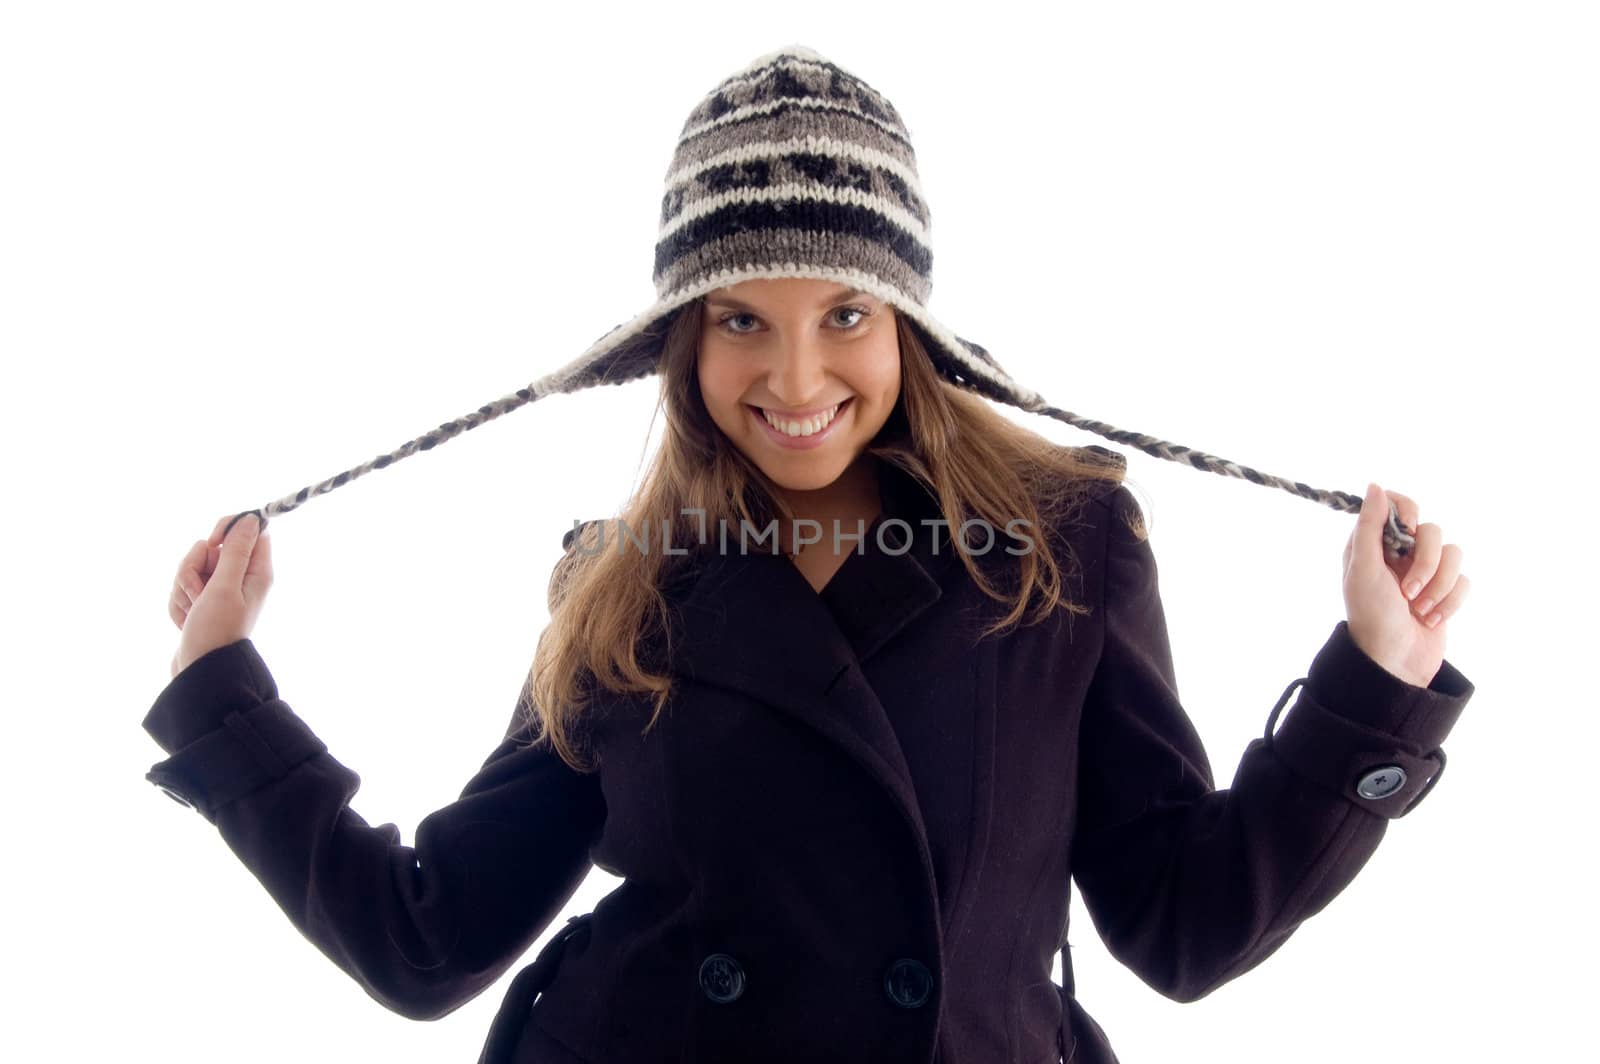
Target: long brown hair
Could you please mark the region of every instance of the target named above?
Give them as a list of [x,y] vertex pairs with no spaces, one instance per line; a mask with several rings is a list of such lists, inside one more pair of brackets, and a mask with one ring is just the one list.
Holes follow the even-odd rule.
[[[999,528],[1018,518],[1040,531],[1071,520],[1096,483],[1125,481],[1123,460],[1057,444],[1001,416],[985,400],[939,377],[916,322],[898,312],[895,316],[901,356],[901,395],[867,453],[904,470],[930,489],[951,531],[976,518]],[[670,632],[670,611],[664,588],[689,557],[654,549],[598,549],[591,546],[597,529],[586,523],[577,533],[584,550],[569,549],[553,570],[549,587],[550,623],[541,635],[522,693],[522,708],[539,742],[546,737],[567,764],[583,773],[594,769],[579,749],[582,718],[602,690],[651,695],[654,710],[645,730],[655,726],[673,687],[663,659],[651,652]],[[775,517],[786,524],[794,517],[771,481],[714,424],[698,388],[697,363],[703,301],[697,298],[659,326],[666,334],[659,367],[660,401],[668,413],[663,440],[617,522],[631,530],[660,529],[667,520],[672,543],[695,543],[703,528],[747,521],[760,529]],[[1065,595],[1062,568],[1049,535],[1032,535],[1036,548],[1016,556],[1015,588],[1001,590],[968,551],[956,551],[975,583],[993,600],[1010,603],[1009,613],[983,632],[984,636],[1019,623],[1035,593],[1039,601],[1028,623],[1040,621],[1059,608],[1080,615],[1088,610]]]

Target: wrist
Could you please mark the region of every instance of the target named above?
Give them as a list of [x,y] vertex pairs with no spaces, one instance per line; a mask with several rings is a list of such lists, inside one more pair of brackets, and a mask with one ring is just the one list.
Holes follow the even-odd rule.
[[1352,642],[1370,661],[1392,676],[1409,685],[1421,688],[1428,688],[1437,673],[1437,669],[1432,673],[1424,675],[1417,669],[1387,654],[1375,652],[1363,635],[1354,628],[1350,628],[1349,632]]

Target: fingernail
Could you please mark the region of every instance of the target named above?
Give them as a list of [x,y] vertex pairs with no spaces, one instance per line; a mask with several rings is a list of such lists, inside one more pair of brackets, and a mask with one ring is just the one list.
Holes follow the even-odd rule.
[[[234,526],[244,522],[246,529],[243,535],[253,535],[261,529],[259,514],[254,510],[241,512],[235,515],[224,530],[223,539],[226,540],[231,533]],[[256,517],[257,521],[253,522],[245,520],[251,517]]]
[[1408,600],[1415,599],[1421,588],[1420,580],[1414,579],[1407,583],[1404,594]]
[[1435,628],[1442,619],[1442,615],[1437,613],[1427,619],[1425,623],[1430,628]]
[[1419,616],[1426,616],[1434,604],[1434,601],[1430,598],[1419,600],[1415,607],[1416,611]]

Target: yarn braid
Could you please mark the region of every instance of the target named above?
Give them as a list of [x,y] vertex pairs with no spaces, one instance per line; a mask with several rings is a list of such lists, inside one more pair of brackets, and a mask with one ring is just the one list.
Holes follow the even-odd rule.
[[[1134,431],[1118,429],[1103,422],[1082,417],[1041,400],[1022,408],[1097,434],[1118,443],[1135,447],[1155,457],[1186,464],[1201,470],[1243,479],[1262,486],[1275,487],[1340,511],[1360,514],[1364,497],[1341,491],[1315,488],[1304,483],[1268,474],[1210,454]],[[1414,529],[1400,523],[1395,505],[1391,499],[1382,537],[1386,551],[1397,557],[1407,557],[1415,546]]]
[[[376,469],[382,469],[417,452],[430,450],[458,435],[551,393],[580,390],[596,382],[582,378],[552,374],[414,439],[386,454],[253,510],[242,511],[229,522],[228,529],[247,513],[256,513],[264,530],[269,518],[292,511],[312,497],[326,493]],[[1364,498],[1346,492],[1315,488],[1303,483],[1261,472],[1217,456],[1071,413],[1040,398],[1019,407],[1043,415],[1163,459],[1186,464],[1197,469],[1246,480],[1262,486],[1275,487],[1342,512],[1360,513]],[[1408,556],[1415,545],[1414,530],[1400,523],[1395,505],[1391,499],[1383,536],[1386,551],[1398,557]],[[601,383],[621,383],[628,378],[613,377]]]

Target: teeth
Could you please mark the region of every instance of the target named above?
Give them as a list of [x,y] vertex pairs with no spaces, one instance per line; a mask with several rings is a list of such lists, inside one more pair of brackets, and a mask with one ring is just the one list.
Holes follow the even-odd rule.
[[779,419],[770,412],[763,409],[762,413],[767,422],[778,431],[792,437],[809,436],[821,431],[834,419],[842,403],[835,405],[830,409],[806,419],[791,421]]

